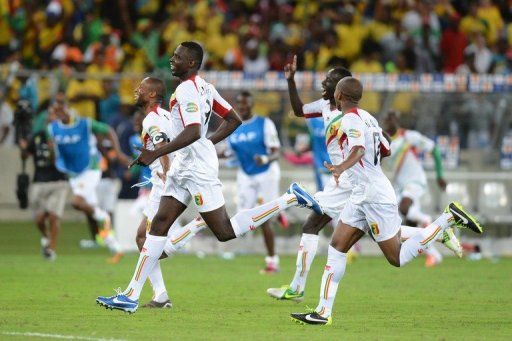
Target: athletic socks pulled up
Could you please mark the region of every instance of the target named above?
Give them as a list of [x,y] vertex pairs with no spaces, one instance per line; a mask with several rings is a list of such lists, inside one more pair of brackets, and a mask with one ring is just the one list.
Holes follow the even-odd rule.
[[331,315],[332,309],[339,283],[343,277],[345,272],[347,257],[346,253],[341,252],[329,245],[327,263],[324,270],[320,293],[320,301],[315,311],[323,317],[327,318]]
[[302,235],[297,256],[296,265],[296,269],[293,280],[290,285],[291,289],[299,293],[305,290],[306,282],[309,271],[312,263],[316,254],[318,246],[319,236],[312,234],[306,234],[302,234]]

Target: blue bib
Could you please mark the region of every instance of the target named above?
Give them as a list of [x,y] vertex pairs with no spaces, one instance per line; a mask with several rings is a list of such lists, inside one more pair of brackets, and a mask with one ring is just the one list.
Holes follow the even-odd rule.
[[311,118],[306,120],[311,137],[311,149],[313,154],[314,162],[315,170],[326,173],[327,171],[324,166],[324,161],[330,163],[331,163],[327,150],[325,142],[325,130],[323,118],[319,117],[320,118]]
[[91,162],[91,157],[98,155],[95,138],[92,134],[91,125],[91,121],[87,119],[77,118],[75,123],[71,125],[63,125],[60,121],[56,120],[49,124],[49,130],[50,136],[53,140],[55,145],[56,159],[56,167],[62,172],[70,174],[79,174],[88,168]]
[[256,115],[253,119],[240,125],[229,137],[229,143],[237,158],[243,171],[249,175],[253,175],[262,173],[268,170],[270,166],[269,164],[263,165],[257,165],[254,159],[254,155],[267,155],[267,147],[265,146],[264,135],[264,128],[265,118]]

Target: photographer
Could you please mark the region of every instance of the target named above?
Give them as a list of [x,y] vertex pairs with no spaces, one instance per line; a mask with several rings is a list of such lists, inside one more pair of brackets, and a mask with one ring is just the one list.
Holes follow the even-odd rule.
[[[60,219],[62,216],[68,192],[68,185],[66,175],[58,171],[54,164],[55,162],[52,151],[48,144],[47,133],[45,129],[36,133],[27,140],[24,136],[20,136],[19,143],[21,150],[21,156],[23,160],[27,159],[31,155],[33,158],[35,171],[30,192],[31,203],[35,211],[35,218],[36,224],[42,235],[41,242],[43,256],[48,260],[52,261],[56,259],[56,248],[57,240],[60,228]],[[55,117],[51,109],[47,117],[47,123],[51,122]]]

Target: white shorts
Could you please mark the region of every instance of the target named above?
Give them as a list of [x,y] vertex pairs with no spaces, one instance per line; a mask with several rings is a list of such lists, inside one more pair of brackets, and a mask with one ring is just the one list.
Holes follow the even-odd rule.
[[99,207],[103,209],[108,212],[113,212],[116,204],[121,187],[121,182],[119,179],[105,178],[101,178],[101,179],[97,187],[97,192]]
[[349,200],[345,206],[341,214],[340,219],[343,223],[363,231],[363,232],[371,234],[376,242],[380,242],[385,241],[395,236],[399,230],[401,225],[401,219],[396,204],[381,204],[365,203],[355,204]]
[[167,177],[164,190],[163,196],[171,196],[187,206],[192,198],[196,207],[199,212],[209,212],[224,206],[225,202],[222,190],[222,185],[216,174],[207,181],[189,177],[181,177],[173,172],[173,168],[171,166],[171,170],[167,173]]
[[146,198],[146,203],[143,212],[144,216],[146,216],[149,221],[152,221],[158,210],[160,203],[161,197],[164,191],[164,184],[161,182],[157,182],[152,184],[151,190],[149,194]]
[[92,170],[88,169],[78,175],[69,179],[70,184],[72,192],[75,196],[79,196],[83,198],[89,205],[96,206],[98,205],[97,188],[101,179],[101,170]]
[[323,191],[317,192],[314,197],[327,215],[333,219],[337,219],[343,210],[352,192],[352,187],[347,181],[342,181],[337,185],[333,177],[330,175],[329,182],[325,186]]
[[328,173],[320,173],[320,177],[322,185],[322,190],[325,190],[328,185],[333,179],[333,178],[332,174]]
[[265,203],[275,199],[279,196],[279,192],[280,170],[278,165],[274,162],[266,172],[254,175],[248,175],[240,169],[237,174],[238,202],[237,201],[238,211],[255,207],[256,205]]

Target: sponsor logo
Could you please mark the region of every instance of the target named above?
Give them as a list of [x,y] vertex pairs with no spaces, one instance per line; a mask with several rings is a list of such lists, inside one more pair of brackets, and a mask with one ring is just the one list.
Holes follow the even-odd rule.
[[305,319],[312,322],[319,322],[324,323],[326,322],[325,319],[318,319],[311,317],[312,316],[308,314],[308,315],[305,316]]
[[467,219],[459,214],[459,213],[454,210],[450,209],[450,210],[453,216],[454,213],[458,218],[459,216],[459,218],[463,224],[468,224],[468,219]]
[[380,231],[377,223],[371,223],[370,225],[371,231],[373,235],[379,235]]
[[190,102],[188,103],[187,103],[185,111],[190,112],[195,112],[199,111],[197,104]]
[[327,265],[326,265],[324,269],[327,271],[330,271],[331,270],[331,266]]
[[197,206],[202,206],[204,202],[203,201],[202,195],[198,193],[199,194],[194,195],[194,201]]
[[144,246],[143,248],[142,246],[141,253],[143,253],[147,252],[147,250]]
[[252,225],[251,226],[250,224],[249,229],[252,231],[256,229],[256,226]]
[[358,130],[352,128],[348,130],[348,136],[352,138],[357,138],[361,137],[361,132]]
[[425,251],[422,249],[418,249],[417,253],[418,251],[418,254],[421,254]]

